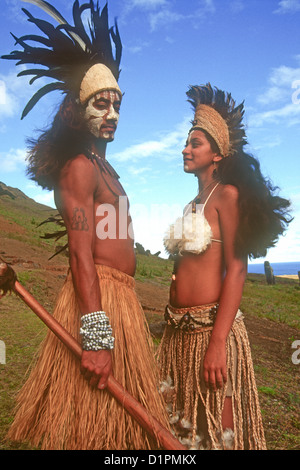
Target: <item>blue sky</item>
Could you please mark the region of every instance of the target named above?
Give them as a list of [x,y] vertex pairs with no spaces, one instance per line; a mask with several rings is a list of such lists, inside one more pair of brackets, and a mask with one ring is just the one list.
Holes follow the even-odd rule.
[[[245,118],[250,152],[260,160],[263,173],[282,189],[280,194],[291,199],[295,219],[276,247],[270,250],[266,259],[272,262],[300,261],[300,177],[300,0],[108,0],[110,23],[117,17],[123,45],[122,70],[119,83],[124,95],[116,138],[108,147],[107,157],[118,173],[130,199],[136,240],[153,253],[160,250],[164,256],[162,240],[165,231],[184,206],[197,193],[197,179],[183,172],[181,154],[193,115],[185,94],[189,85],[211,84],[231,93],[237,103],[245,102]],[[25,176],[26,138],[36,135],[35,130],[49,124],[62,97],[59,92],[54,92],[41,100],[31,113],[21,122],[20,117],[25,105],[41,82],[29,87],[27,78],[16,78],[18,70],[12,62],[2,60],[0,70],[0,181],[10,186],[17,187],[37,201],[53,206],[53,194],[42,190]],[[1,0],[1,54],[9,53],[15,47],[11,32],[18,36],[37,32],[34,26],[27,22],[22,7],[41,17],[43,13],[37,7],[18,0]],[[73,0],[52,0],[52,4],[70,21]]]

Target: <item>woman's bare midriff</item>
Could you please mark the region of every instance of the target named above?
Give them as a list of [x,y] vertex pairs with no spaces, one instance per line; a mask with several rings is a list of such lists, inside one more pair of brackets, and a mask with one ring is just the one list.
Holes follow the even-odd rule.
[[222,246],[211,246],[205,253],[198,255],[187,254],[180,258],[176,272],[172,280],[170,290],[170,304],[174,307],[189,307],[214,303],[218,302],[221,293],[224,270],[221,252]]

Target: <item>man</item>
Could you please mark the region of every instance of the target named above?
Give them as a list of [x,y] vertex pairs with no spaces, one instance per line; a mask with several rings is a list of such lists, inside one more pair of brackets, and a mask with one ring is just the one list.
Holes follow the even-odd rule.
[[[44,94],[55,89],[64,90],[66,96],[50,128],[39,137],[30,150],[28,174],[43,187],[54,190],[55,202],[67,228],[70,263],[70,271],[58,298],[54,316],[72,335],[81,340],[83,351],[80,369],[76,361],[49,331],[36,364],[18,397],[18,409],[8,437],[13,440],[26,440],[45,449],[148,449],[158,447],[111,397],[105,389],[109,375],[113,372],[115,378],[163,424],[167,422],[163,402],[157,390],[157,377],[152,354],[150,337],[142,311],[134,290],[135,258],[130,216],[123,203],[126,194],[118,180],[118,176],[106,159],[106,144],[113,140],[117,126],[122,96],[118,83],[121,44],[117,28],[109,30],[106,6],[102,11],[91,2],[80,7],[78,0],[74,1],[73,12],[75,27],[71,27],[54,7],[41,0],[33,1],[62,24],[56,29],[49,23],[36,19],[25,9],[27,16],[49,37],[45,39],[35,36],[38,42],[48,45],[45,49],[29,47],[25,37],[16,40],[25,50],[15,51],[3,58],[20,60],[24,63],[38,63],[49,68],[27,70],[20,74],[47,75],[57,80],[36,93],[23,112],[24,117]],[[91,36],[85,32],[81,16],[84,10],[91,10]],[[113,208],[115,232],[105,229],[107,212]],[[116,45],[116,59],[112,56],[111,37]],[[125,233],[122,224],[125,218],[126,222]],[[99,383],[100,391],[95,388]]]

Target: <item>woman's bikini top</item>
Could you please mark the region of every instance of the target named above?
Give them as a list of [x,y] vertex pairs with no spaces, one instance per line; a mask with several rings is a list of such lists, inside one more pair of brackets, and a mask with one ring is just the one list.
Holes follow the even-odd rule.
[[171,224],[164,238],[164,245],[167,252],[173,255],[182,255],[185,253],[199,254],[205,251],[212,242],[217,242],[222,243],[222,240],[214,239],[211,228],[204,214],[204,210],[207,203],[219,183],[217,183],[211,191],[203,205],[196,204],[196,199],[187,205],[184,210],[183,216],[177,219],[174,224]]

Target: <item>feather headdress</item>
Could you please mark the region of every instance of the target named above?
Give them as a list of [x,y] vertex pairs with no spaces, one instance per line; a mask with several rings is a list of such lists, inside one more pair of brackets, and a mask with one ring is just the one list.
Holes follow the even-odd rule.
[[[65,93],[73,93],[82,103],[90,97],[89,92],[96,93],[102,89],[115,89],[120,92],[117,82],[119,78],[122,49],[121,41],[116,20],[114,27],[109,28],[108,21],[108,12],[107,5],[100,11],[99,2],[91,0],[87,3],[80,5],[78,0],[73,1],[73,16],[74,26],[70,25],[56,9],[48,2],[44,0],[21,0],[38,6],[59,23],[55,28],[50,22],[34,17],[27,9],[21,8],[27,16],[29,21],[37,26],[43,35],[26,35],[19,38],[12,34],[16,42],[24,50],[14,50],[8,55],[1,56],[5,59],[16,60],[16,65],[39,65],[45,68],[32,68],[21,71],[17,76],[33,75],[29,83],[31,84],[39,78],[45,77],[55,80],[44,86],[35,93],[26,106],[22,115],[22,120],[41,98],[48,93],[55,90],[60,90]],[[89,83],[88,92],[81,93],[83,80],[89,70],[93,70],[88,77],[89,81],[94,80],[93,86]],[[85,27],[82,15],[86,10],[90,10],[90,21],[87,29]],[[101,84],[101,79],[104,80],[104,88]],[[35,47],[27,42],[36,43]]]
[[242,121],[244,113],[244,102],[237,106],[230,93],[226,93],[218,88],[213,88],[209,82],[208,84],[201,86],[191,86],[187,92],[188,100],[193,106],[195,113],[192,129],[199,128],[203,129],[208,132],[215,141],[219,148],[221,155],[225,157],[232,155],[239,152],[247,142],[244,126]]

